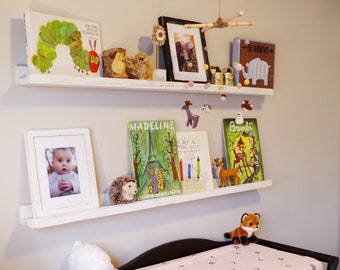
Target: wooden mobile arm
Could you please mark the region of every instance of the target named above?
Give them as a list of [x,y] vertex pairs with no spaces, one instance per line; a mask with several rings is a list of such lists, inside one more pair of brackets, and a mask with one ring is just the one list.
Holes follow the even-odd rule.
[[215,22],[211,23],[207,23],[189,24],[185,24],[184,27],[189,29],[192,28],[202,28],[202,32],[205,32],[210,29],[215,28],[223,28],[231,26],[250,26],[254,25],[254,22],[253,21],[243,22],[231,22],[232,19],[242,16],[244,14],[243,11],[238,11],[238,12],[231,16],[224,19],[219,16],[219,17]]

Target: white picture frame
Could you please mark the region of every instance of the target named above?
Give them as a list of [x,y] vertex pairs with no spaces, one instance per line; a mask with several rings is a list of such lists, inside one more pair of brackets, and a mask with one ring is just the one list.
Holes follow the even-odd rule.
[[[27,130],[25,134],[25,140],[27,163],[32,203],[33,217],[35,218],[59,215],[86,209],[95,208],[99,207],[99,203],[94,163],[90,133],[88,128],[74,128],[70,129]],[[67,172],[68,169],[64,168],[62,174],[55,173],[55,178],[52,177],[52,171],[58,172],[57,165],[63,160],[67,160],[72,171]],[[58,181],[64,181],[67,188]],[[56,153],[62,154],[60,159]],[[62,155],[66,155],[64,159]]]

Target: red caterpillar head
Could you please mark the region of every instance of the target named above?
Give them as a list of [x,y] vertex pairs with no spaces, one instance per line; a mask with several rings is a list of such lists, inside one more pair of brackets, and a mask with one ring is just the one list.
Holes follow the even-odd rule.
[[89,66],[90,70],[92,73],[96,73],[98,71],[100,64],[100,60],[99,56],[95,50],[96,48],[96,40],[94,40],[94,42],[93,47],[91,42],[89,39],[90,48],[91,46],[91,51],[89,51]]

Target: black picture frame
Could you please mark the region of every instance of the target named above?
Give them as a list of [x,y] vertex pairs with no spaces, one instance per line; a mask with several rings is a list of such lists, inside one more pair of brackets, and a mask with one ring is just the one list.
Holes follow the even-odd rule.
[[[183,81],[181,82],[193,81],[199,83],[205,83],[210,80],[209,61],[206,42],[204,33],[201,30],[201,28],[187,28],[183,26],[186,24],[196,24],[197,22],[164,16],[160,16],[158,19],[159,24],[164,27],[167,36],[163,49],[164,62],[167,73],[167,81]],[[179,53],[181,49],[183,53]]]

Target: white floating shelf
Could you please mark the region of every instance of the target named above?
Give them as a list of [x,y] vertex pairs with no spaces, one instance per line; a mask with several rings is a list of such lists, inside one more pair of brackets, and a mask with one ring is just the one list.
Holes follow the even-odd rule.
[[272,186],[272,180],[264,180],[266,181],[256,182],[248,184],[237,185],[223,188],[219,188],[191,194],[179,195],[172,196],[135,202],[130,204],[125,204],[109,206],[105,206],[88,210],[84,210],[75,212],[62,214],[57,216],[42,217],[38,218],[33,218],[31,205],[22,205],[19,209],[19,213],[20,223],[33,229],[37,229],[86,220],[99,218],[133,212],[149,209],[170,205],[173,205],[198,200],[236,193],[259,189]]
[[57,87],[70,88],[85,88],[98,89],[121,90],[146,91],[157,92],[197,93],[206,94],[217,94],[246,95],[273,95],[273,89],[246,87],[239,88],[235,86],[217,85],[212,85],[207,89],[205,89],[205,84],[201,83],[196,83],[191,88],[186,82],[179,82],[143,80],[125,79],[100,77],[78,76],[70,76],[46,74],[29,74],[27,66],[16,66],[16,84],[23,86]]

